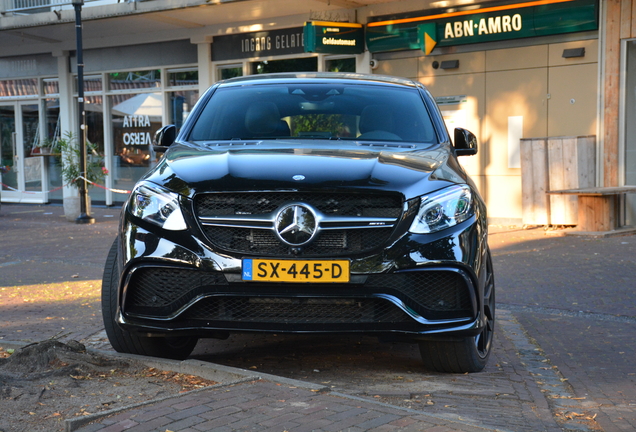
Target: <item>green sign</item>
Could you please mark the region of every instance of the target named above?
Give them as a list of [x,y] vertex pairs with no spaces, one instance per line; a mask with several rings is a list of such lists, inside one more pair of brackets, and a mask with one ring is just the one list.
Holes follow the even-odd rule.
[[310,52],[330,54],[359,54],[363,52],[364,48],[364,29],[362,24],[334,22],[312,21],[305,23],[304,30],[305,52]]
[[424,51],[425,55],[429,55],[437,44],[438,39],[437,34],[437,27],[435,23],[427,23],[418,25],[418,39],[420,42],[420,48]]
[[486,7],[475,10],[467,10],[421,16],[405,17],[367,23],[366,41],[369,51],[373,52],[418,49],[422,49],[427,55],[432,51],[431,44],[439,47],[559,34],[593,30],[598,29],[598,13],[596,0],[539,0],[525,3],[511,4]]

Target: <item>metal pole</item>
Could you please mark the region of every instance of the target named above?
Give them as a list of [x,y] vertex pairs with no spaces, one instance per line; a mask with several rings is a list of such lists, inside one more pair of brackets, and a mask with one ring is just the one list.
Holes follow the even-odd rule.
[[79,128],[78,132],[80,155],[80,172],[83,178],[80,182],[79,192],[80,196],[80,214],[76,220],[77,224],[90,224],[95,223],[95,219],[91,217],[87,208],[88,198],[88,190],[86,178],[87,165],[86,156],[86,143],[85,130],[86,132],[85,121],[86,117],[84,107],[84,82],[83,71],[84,67],[83,60],[82,33],[81,11],[84,0],[73,0],[73,6],[75,10],[75,20],[77,51],[76,55],[77,61],[78,89],[78,94]]

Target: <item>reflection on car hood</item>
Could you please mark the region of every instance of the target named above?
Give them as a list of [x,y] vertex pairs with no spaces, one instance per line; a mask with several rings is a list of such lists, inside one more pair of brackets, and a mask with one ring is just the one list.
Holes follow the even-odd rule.
[[431,174],[437,170],[438,177],[450,156],[450,148],[446,145],[433,145],[426,147],[404,144],[382,146],[355,142],[348,143],[328,141],[279,141],[222,142],[199,145],[188,144],[176,144],[168,152],[158,167],[149,175],[148,179],[188,195],[206,191],[283,190],[353,188],[398,191],[403,193],[407,199],[444,187],[444,183],[432,181]]

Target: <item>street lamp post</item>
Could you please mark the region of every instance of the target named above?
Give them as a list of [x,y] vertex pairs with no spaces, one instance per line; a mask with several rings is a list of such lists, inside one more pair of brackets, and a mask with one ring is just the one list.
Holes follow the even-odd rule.
[[87,166],[86,155],[86,139],[85,135],[86,131],[85,122],[86,117],[84,107],[84,82],[83,71],[84,67],[83,60],[82,33],[81,11],[84,0],[71,0],[75,11],[75,20],[76,34],[77,54],[76,52],[77,64],[78,96],[79,126],[78,132],[80,151],[80,171],[81,175],[79,191],[80,197],[80,214],[76,220],[77,224],[91,224],[95,222],[95,218],[91,217],[87,208],[88,198],[88,191],[86,177]]

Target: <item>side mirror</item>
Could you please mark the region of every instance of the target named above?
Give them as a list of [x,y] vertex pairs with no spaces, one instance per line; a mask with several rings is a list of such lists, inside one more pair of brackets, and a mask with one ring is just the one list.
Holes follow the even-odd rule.
[[172,125],[168,125],[159,129],[155,134],[153,142],[153,148],[155,152],[159,153],[163,153],[175,142],[176,138],[176,126]]
[[473,155],[477,154],[478,148],[477,139],[475,135],[469,131],[465,129],[461,128],[455,128],[454,133],[454,145],[457,156]]

